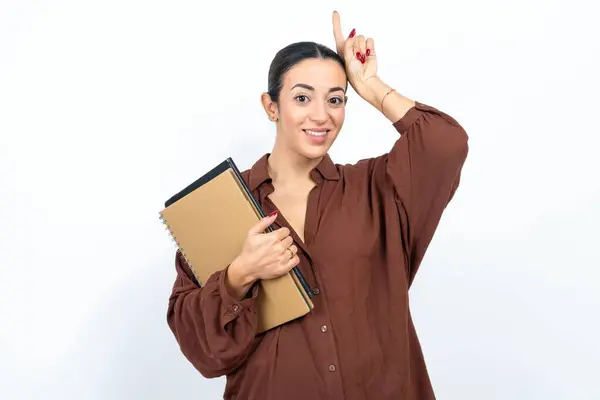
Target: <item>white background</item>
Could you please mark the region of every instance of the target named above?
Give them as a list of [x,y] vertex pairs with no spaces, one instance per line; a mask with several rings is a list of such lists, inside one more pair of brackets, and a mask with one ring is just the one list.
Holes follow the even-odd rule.
[[[313,40],[333,47],[331,11],[339,9],[345,34],[352,29],[375,38],[382,79],[407,96],[443,110],[458,119],[470,135],[470,152],[459,191],[446,213],[411,292],[413,314],[438,399],[574,400],[599,399],[600,320],[599,268],[600,178],[598,111],[600,34],[593,6],[549,0],[478,1],[474,0],[243,2],[215,2],[207,6],[198,1],[74,0],[1,0],[0,5],[0,286],[0,399],[219,399],[225,380],[204,380],[182,356],[166,323],[166,306],[174,276],[174,249],[157,217],[165,199],[229,155],[245,170],[273,145],[274,131],[258,101],[266,87],[268,66],[277,50],[294,41]],[[396,132],[380,113],[351,92],[345,126],[330,155],[340,164],[385,153],[396,139]]]

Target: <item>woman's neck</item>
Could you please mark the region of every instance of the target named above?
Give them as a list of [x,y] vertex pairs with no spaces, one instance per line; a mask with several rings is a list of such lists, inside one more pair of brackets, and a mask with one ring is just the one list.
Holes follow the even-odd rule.
[[296,187],[300,184],[307,183],[314,183],[310,177],[310,172],[318,165],[322,158],[314,159],[309,159],[294,152],[284,150],[275,146],[268,159],[268,164],[269,174],[272,179],[274,186],[282,188],[289,187]]

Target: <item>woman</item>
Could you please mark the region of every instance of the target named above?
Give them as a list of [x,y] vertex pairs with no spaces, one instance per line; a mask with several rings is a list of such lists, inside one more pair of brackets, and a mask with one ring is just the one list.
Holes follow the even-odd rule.
[[[193,283],[191,271],[178,252],[176,259],[177,278],[169,304],[168,322],[185,356],[207,378],[227,375],[224,399],[294,400],[347,399],[435,399],[409,309],[408,290],[444,210],[456,190],[467,153],[467,134],[453,118],[431,107],[413,101],[392,90],[378,75],[374,41],[352,32],[344,41],[337,12],[333,15],[337,53],[317,43],[296,43],[279,51],[269,70],[269,91],[261,96],[266,114],[278,127],[273,149],[242,174],[260,205],[271,215],[252,228],[239,256],[226,268],[212,276],[202,288]],[[327,153],[342,128],[345,115],[347,80],[363,99],[378,109],[401,135],[388,154],[349,165],[335,165]],[[255,303],[258,290],[255,282],[285,274],[297,264],[314,291],[314,310],[308,315],[256,336],[257,317]],[[277,229],[271,233],[263,233],[271,223]]]

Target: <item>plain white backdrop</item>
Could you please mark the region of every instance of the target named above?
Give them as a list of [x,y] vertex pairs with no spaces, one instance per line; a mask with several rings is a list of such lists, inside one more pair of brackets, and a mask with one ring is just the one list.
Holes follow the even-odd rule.
[[[375,39],[382,79],[407,96],[443,110],[458,119],[470,135],[470,153],[456,197],[447,210],[411,291],[412,310],[438,399],[571,400],[599,399],[600,353],[600,257],[598,253],[600,214],[599,108],[600,34],[592,3],[542,0],[477,1],[473,0],[245,2],[154,1],[4,0],[0,2],[0,389],[1,399],[220,399],[225,380],[204,380],[183,357],[166,323],[166,306],[175,274],[173,246],[157,217],[164,200],[229,155],[245,170],[273,145],[274,131],[258,101],[266,87],[269,62],[281,46],[308,39],[332,46],[331,10],[339,10],[346,35],[352,28]],[[330,155],[340,164],[386,153],[398,136],[385,117],[350,91],[346,123]]]

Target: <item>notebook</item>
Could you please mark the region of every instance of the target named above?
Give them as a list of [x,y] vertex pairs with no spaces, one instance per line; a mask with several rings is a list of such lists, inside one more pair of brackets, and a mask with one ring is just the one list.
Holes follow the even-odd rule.
[[[240,252],[249,229],[265,216],[263,211],[247,186],[233,160],[228,158],[204,175],[165,202],[165,208],[159,213],[160,217],[191,269],[197,281],[202,285],[214,273],[227,267]],[[305,315],[314,308],[311,298],[312,293],[300,270],[295,266],[289,273],[274,279],[261,281],[257,298],[258,316],[258,334],[272,328]],[[268,231],[274,231],[271,226]]]

